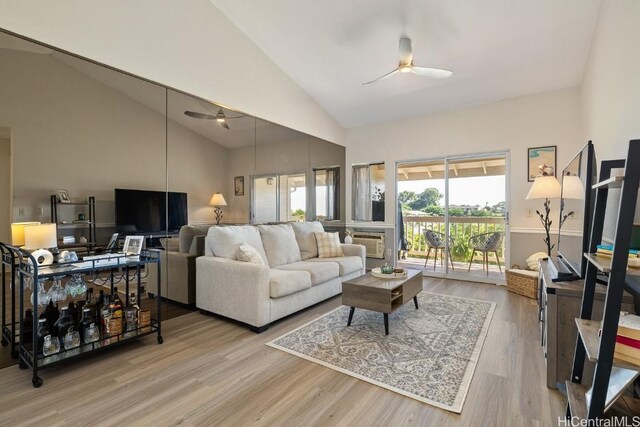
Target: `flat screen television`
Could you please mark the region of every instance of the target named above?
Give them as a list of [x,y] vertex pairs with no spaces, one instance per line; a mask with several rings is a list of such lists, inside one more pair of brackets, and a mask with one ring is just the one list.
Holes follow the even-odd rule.
[[[597,172],[596,162],[593,144],[590,140],[583,148],[567,165],[562,171],[560,178],[562,187],[561,192],[559,230],[557,248],[559,261],[557,267],[559,280],[567,280],[584,278],[586,271],[586,261],[583,254],[588,252],[590,234],[593,217],[595,198],[595,191],[591,187],[596,181]],[[570,215],[564,221],[565,215]]]
[[178,232],[182,226],[188,224],[187,193],[124,189],[115,189],[115,215],[116,229],[117,233],[134,234],[145,234],[154,235]]

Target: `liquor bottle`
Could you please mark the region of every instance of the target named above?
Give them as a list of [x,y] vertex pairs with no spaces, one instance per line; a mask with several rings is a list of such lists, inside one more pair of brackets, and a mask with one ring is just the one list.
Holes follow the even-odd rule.
[[123,317],[124,313],[123,314],[124,305],[122,301],[119,296],[117,287],[115,287],[114,290],[114,294],[112,298],[113,308],[113,316],[116,317]]
[[33,313],[32,309],[26,309],[25,314],[23,321],[23,330],[24,338],[20,341],[27,343],[31,343],[33,336]]
[[88,308],[91,310],[91,314],[94,319],[95,319],[96,302],[95,301],[93,295],[93,288],[88,288],[87,290],[86,297],[86,301],[83,308]]
[[134,331],[137,327],[137,323],[139,307],[137,305],[137,299],[135,293],[130,293],[129,303],[124,311],[125,312],[126,328],[127,331]]
[[58,309],[54,305],[50,299],[49,303],[40,315],[38,319],[46,319],[48,328],[51,330],[53,329],[53,326],[58,319],[60,314]]
[[111,317],[112,317],[110,309],[110,295],[103,295],[103,302],[102,306],[100,310],[100,321],[102,333],[104,335],[109,335],[108,330],[108,323]]
[[95,316],[96,320],[100,320],[101,311],[104,304],[104,290],[100,289],[98,298],[96,302],[96,307]]
[[92,313],[92,309],[90,308],[85,307],[83,310],[83,314],[82,319],[79,325],[79,330],[81,338],[84,339],[86,329],[90,327],[92,325],[91,324],[95,323],[94,320]]
[[62,307],[60,316],[56,322],[55,322],[53,330],[53,334],[59,338],[60,342],[62,342],[69,329],[69,328],[73,326],[73,321],[72,317],[69,312],[69,307]]
[[72,326],[76,326],[78,323],[80,319],[80,312],[77,307],[73,301],[68,302],[68,312],[72,319]]

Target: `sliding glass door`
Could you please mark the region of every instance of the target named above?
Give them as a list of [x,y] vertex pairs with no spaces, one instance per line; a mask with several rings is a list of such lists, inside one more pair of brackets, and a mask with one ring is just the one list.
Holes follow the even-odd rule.
[[493,153],[491,154],[449,157],[419,161],[401,162],[397,164],[398,235],[398,264],[404,267],[422,269],[426,275],[503,284],[508,242],[508,210],[507,189],[508,153]]
[[299,173],[285,174],[275,174],[258,176],[252,177],[252,194],[251,213],[252,223],[257,224],[261,223],[285,221],[295,221],[304,220],[306,216],[306,206],[307,202],[306,187],[306,176],[304,172]]

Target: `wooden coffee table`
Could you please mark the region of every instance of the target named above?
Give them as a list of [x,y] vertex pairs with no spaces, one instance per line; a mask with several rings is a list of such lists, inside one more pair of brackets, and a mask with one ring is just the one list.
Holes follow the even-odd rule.
[[418,308],[417,295],[423,290],[422,281],[422,272],[418,270],[407,270],[407,277],[388,279],[375,277],[370,272],[356,278],[342,283],[342,305],[351,306],[347,326],[351,325],[355,307],[383,313],[385,330],[385,334],[389,335],[388,314],[393,312],[412,299],[417,310]]

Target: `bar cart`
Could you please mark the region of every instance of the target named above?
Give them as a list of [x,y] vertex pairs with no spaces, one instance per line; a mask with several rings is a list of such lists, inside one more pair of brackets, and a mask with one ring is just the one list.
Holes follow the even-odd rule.
[[[3,346],[11,345],[11,358],[18,358],[17,344],[19,323],[16,319],[16,290],[18,262],[18,258],[14,248],[13,248],[0,242],[1,282],[2,286],[1,290],[2,294],[1,298],[2,314],[2,337],[1,342]],[[11,314],[10,319],[7,315],[7,296],[6,287],[11,286],[11,294],[10,298],[11,304]],[[7,282],[7,273],[9,273],[9,279]]]
[[[25,337],[25,304],[25,296],[30,297],[33,308],[33,325],[31,329],[32,338],[29,343],[20,339],[18,345],[19,369],[32,369],[32,385],[37,388],[43,384],[43,380],[38,374],[39,369],[84,356],[97,351],[104,351],[110,348],[148,335],[157,334],[157,342],[162,345],[160,278],[161,271],[159,251],[150,249],[143,250],[140,255],[131,256],[120,253],[97,257],[86,257],[80,261],[56,263],[49,265],[39,265],[32,255],[23,249],[10,248],[17,258],[17,275],[19,283],[19,337]],[[46,355],[39,352],[38,321],[44,306],[38,299],[42,296],[40,289],[44,291],[46,282],[60,281],[63,277],[73,275],[83,275],[93,278],[93,283],[100,279],[109,286],[112,296],[116,285],[124,283],[128,297],[132,279],[131,272],[137,288],[137,296],[141,295],[141,273],[143,269],[156,268],[158,277],[157,314],[156,318],[151,318],[149,323],[144,325],[137,324],[131,329],[122,330],[115,333],[101,333],[97,340],[90,342],[83,341],[78,346],[67,349],[60,342],[59,351],[54,354]]]

